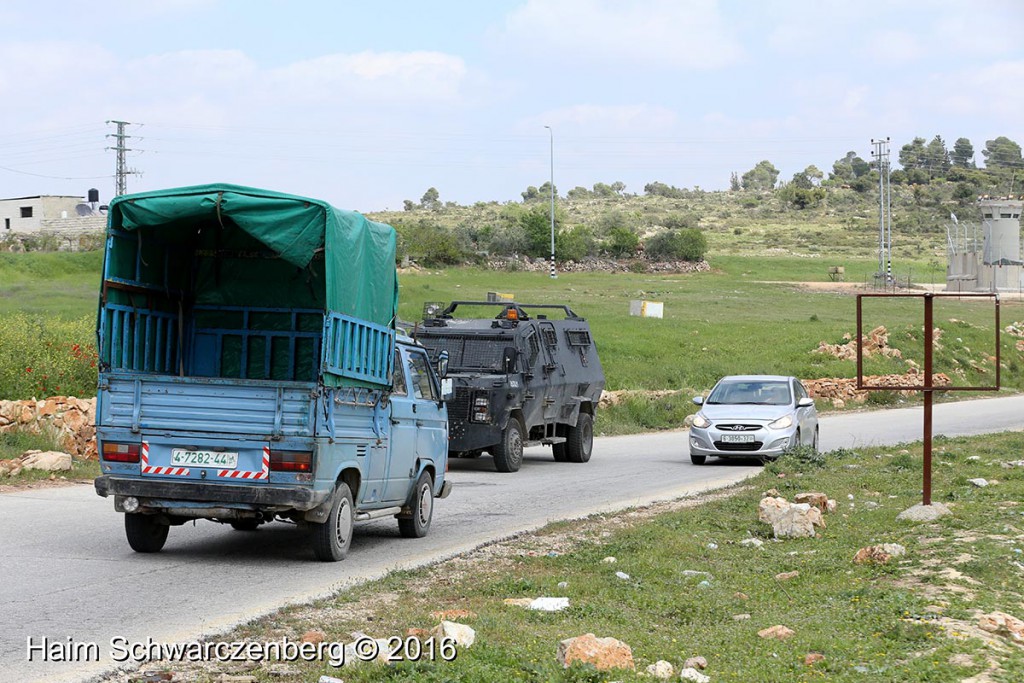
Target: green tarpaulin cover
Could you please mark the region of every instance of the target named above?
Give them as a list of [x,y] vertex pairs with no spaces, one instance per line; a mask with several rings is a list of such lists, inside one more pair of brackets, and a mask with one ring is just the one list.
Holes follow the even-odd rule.
[[[184,286],[190,277],[198,303],[323,308],[391,327],[397,314],[396,237],[393,227],[371,221],[357,212],[340,210],[320,200],[230,184],[210,184],[119,196],[110,203],[109,228],[137,234],[143,246],[115,239],[108,252],[107,275],[153,272],[153,284]],[[280,258],[265,259],[267,250]],[[138,253],[146,255],[137,263]]]

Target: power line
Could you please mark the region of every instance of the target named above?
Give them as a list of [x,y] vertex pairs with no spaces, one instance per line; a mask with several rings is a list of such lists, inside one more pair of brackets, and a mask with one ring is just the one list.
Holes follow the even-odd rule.
[[83,176],[73,177],[48,175],[29,172],[16,169],[4,166],[0,166],[0,170],[2,170],[13,173],[49,179],[66,180],[99,179],[103,179],[111,177],[110,175],[92,176]]

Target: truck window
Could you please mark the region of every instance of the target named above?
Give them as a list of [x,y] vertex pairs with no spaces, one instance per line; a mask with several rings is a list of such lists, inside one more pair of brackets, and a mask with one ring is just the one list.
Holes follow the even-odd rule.
[[400,353],[396,349],[394,363],[392,383],[392,395],[401,396],[407,396],[408,394],[405,372]]
[[533,369],[540,351],[540,346],[537,334],[535,330],[532,329],[526,334],[525,339],[529,356],[528,367]]
[[427,361],[426,353],[418,352],[410,352],[409,357],[410,382],[412,386],[413,394],[416,399],[422,399],[435,401],[439,400],[439,393],[433,383]]

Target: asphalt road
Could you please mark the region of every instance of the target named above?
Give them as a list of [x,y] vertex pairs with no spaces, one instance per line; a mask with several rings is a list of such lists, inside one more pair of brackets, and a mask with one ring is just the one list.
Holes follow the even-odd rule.
[[[453,461],[449,475],[456,484],[451,498],[438,502],[430,535],[424,539],[400,539],[394,519],[380,520],[359,526],[348,559],[338,564],[315,563],[305,537],[292,526],[276,522],[249,534],[209,522],[173,528],[164,551],[155,555],[133,554],[124,538],[122,517],[87,485],[0,494],[0,681],[82,681],[112,668],[110,638],[171,643],[217,632],[290,603],[301,602],[395,570],[425,564],[552,521],[640,505],[728,485],[760,471],[755,461],[712,461],[700,468],[688,462],[685,431],[597,439],[590,464],[555,463],[547,449],[530,449],[520,473],[496,474],[489,458]],[[922,414],[919,408],[833,415],[822,419],[822,449],[918,441],[922,434]],[[949,436],[1024,429],[1024,396],[936,405],[935,433]],[[97,644],[101,661],[27,661],[29,638],[34,643]]]

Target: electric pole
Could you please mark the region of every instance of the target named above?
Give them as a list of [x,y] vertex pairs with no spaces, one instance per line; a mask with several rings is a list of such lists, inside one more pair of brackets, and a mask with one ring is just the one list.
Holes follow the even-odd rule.
[[877,278],[885,278],[886,286],[893,281],[892,277],[891,234],[892,230],[891,199],[889,147],[890,138],[870,141],[875,148],[872,154],[876,161],[879,173],[879,249]]
[[137,150],[127,147],[127,140],[135,136],[126,134],[126,126],[135,125],[125,121],[109,120],[105,123],[116,125],[116,132],[105,136],[109,138],[114,138],[115,145],[105,149],[116,151],[115,184],[115,196],[119,196],[127,193],[126,176],[131,175],[140,175],[137,170],[127,168],[126,153]]

